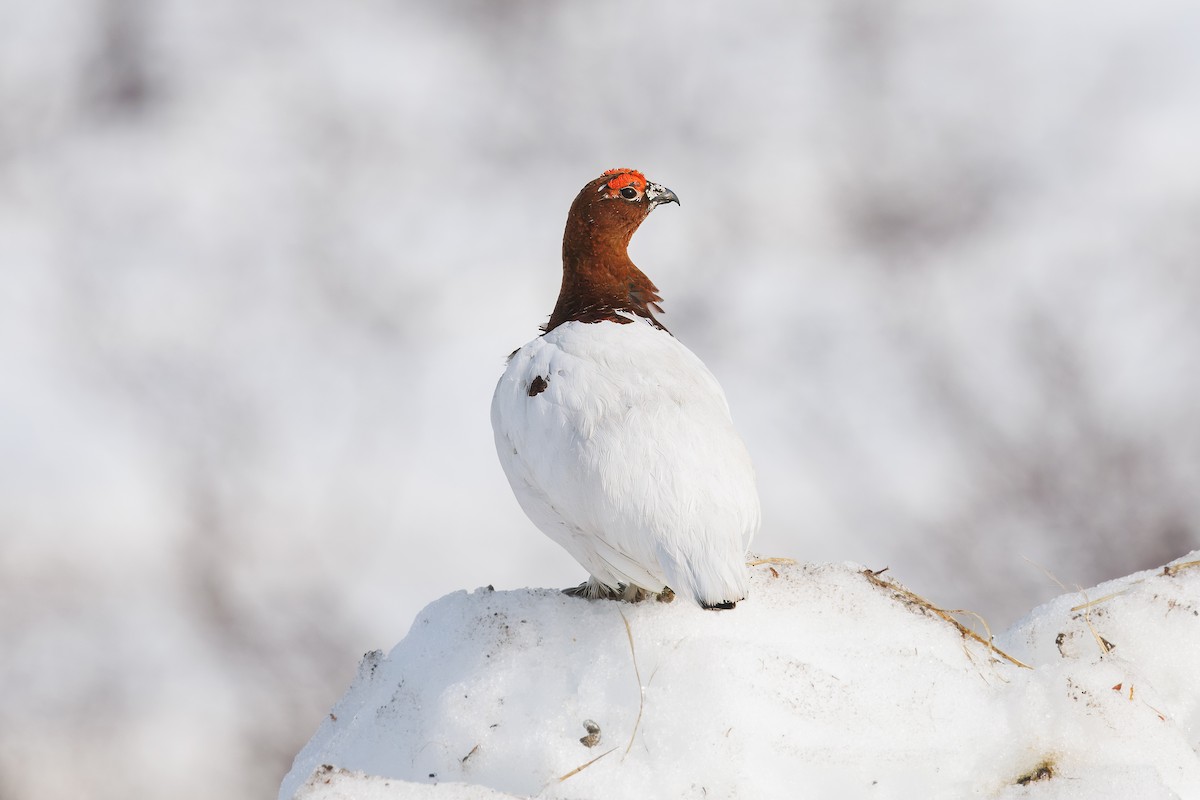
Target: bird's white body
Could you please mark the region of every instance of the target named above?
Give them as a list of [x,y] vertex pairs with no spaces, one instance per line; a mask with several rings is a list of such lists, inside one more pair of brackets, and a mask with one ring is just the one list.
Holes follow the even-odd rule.
[[632,323],[567,321],[514,352],[493,396],[491,416],[500,461],[522,509],[545,534],[568,550],[597,581],[614,588],[622,584],[660,593],[665,586],[706,606],[744,599],[747,588],[746,551],[761,522],[753,467],[743,442],[734,429],[724,391],[702,361],[669,333],[638,318]]

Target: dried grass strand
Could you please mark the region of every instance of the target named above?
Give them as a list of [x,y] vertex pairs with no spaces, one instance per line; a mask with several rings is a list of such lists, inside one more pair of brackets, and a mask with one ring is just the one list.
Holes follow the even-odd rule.
[[1113,649],[1113,645],[1103,638],[1092,622],[1090,618],[1091,603],[1086,602],[1080,607],[1084,609],[1083,620],[1089,631],[1093,637],[1101,654],[1106,654]]
[[618,747],[613,747],[607,751],[584,763],[558,778],[554,783],[561,783],[579,773],[599,760],[615,751]]
[[756,566],[766,564],[793,565],[798,562],[794,559],[783,557],[769,557],[765,558],[757,558],[747,562],[747,566]]
[[[1087,600],[1083,603],[1071,608],[1069,612],[1075,612],[1083,610],[1107,601],[1123,594],[1129,591],[1137,585],[1142,583],[1145,579],[1139,579],[1122,589],[1093,600]],[[1086,594],[1080,589],[1080,593],[1086,598]]]
[[1193,561],[1178,563],[1180,564],[1166,565],[1163,569],[1163,575],[1172,576],[1183,570],[1200,566],[1200,560],[1193,560]]
[[[989,639],[985,639],[973,630],[964,625],[952,615],[956,613],[966,613],[971,614],[982,621],[982,617],[974,612],[959,610],[945,610],[934,605],[929,601],[913,592],[891,581],[880,578],[873,570],[865,569],[861,572],[875,585],[893,592],[902,599],[926,609],[953,625],[964,637],[968,637],[983,645],[991,652],[1019,667],[1032,670],[1032,667],[1011,656],[996,646]],[[990,630],[985,622],[984,626],[990,638]]]
[[639,709],[631,735],[623,756],[627,756],[630,752],[643,715],[645,696],[645,689],[641,680],[630,623],[622,611],[618,610],[624,624],[630,648],[632,660],[639,691]]

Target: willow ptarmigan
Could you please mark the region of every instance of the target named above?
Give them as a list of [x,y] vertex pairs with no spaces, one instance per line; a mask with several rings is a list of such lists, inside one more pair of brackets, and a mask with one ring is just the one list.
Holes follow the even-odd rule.
[[563,278],[557,302],[542,335],[512,353],[494,394],[490,413],[500,461],[522,509],[545,534],[562,546],[589,571],[590,579],[569,594],[630,599],[671,590],[707,608],[730,609],[747,594],[746,551],[761,519],[752,462],[732,423],[726,397],[710,371],[655,318],[661,299],[654,284],[631,262],[626,249],[634,232],[657,205],[679,201],[673,192],[630,169],[613,169],[585,185],[570,207],[563,240]]

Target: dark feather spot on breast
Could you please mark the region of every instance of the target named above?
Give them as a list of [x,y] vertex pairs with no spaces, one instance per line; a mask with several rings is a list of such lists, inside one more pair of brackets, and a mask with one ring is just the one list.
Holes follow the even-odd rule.
[[531,397],[538,395],[546,389],[549,381],[541,376],[535,376],[529,387],[528,394]]

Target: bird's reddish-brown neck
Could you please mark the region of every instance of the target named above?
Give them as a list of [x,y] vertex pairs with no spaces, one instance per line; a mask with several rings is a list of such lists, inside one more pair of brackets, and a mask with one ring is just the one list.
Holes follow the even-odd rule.
[[660,297],[654,284],[628,257],[628,245],[644,216],[622,216],[604,212],[613,209],[593,209],[600,202],[619,203],[615,200],[601,201],[591,184],[576,199],[569,214],[563,240],[563,278],[556,306],[544,329],[547,333],[565,322],[576,321],[588,323],[607,322],[627,323],[632,321],[631,314],[642,317],[660,329],[667,330],[654,317],[655,312],[661,313]]

